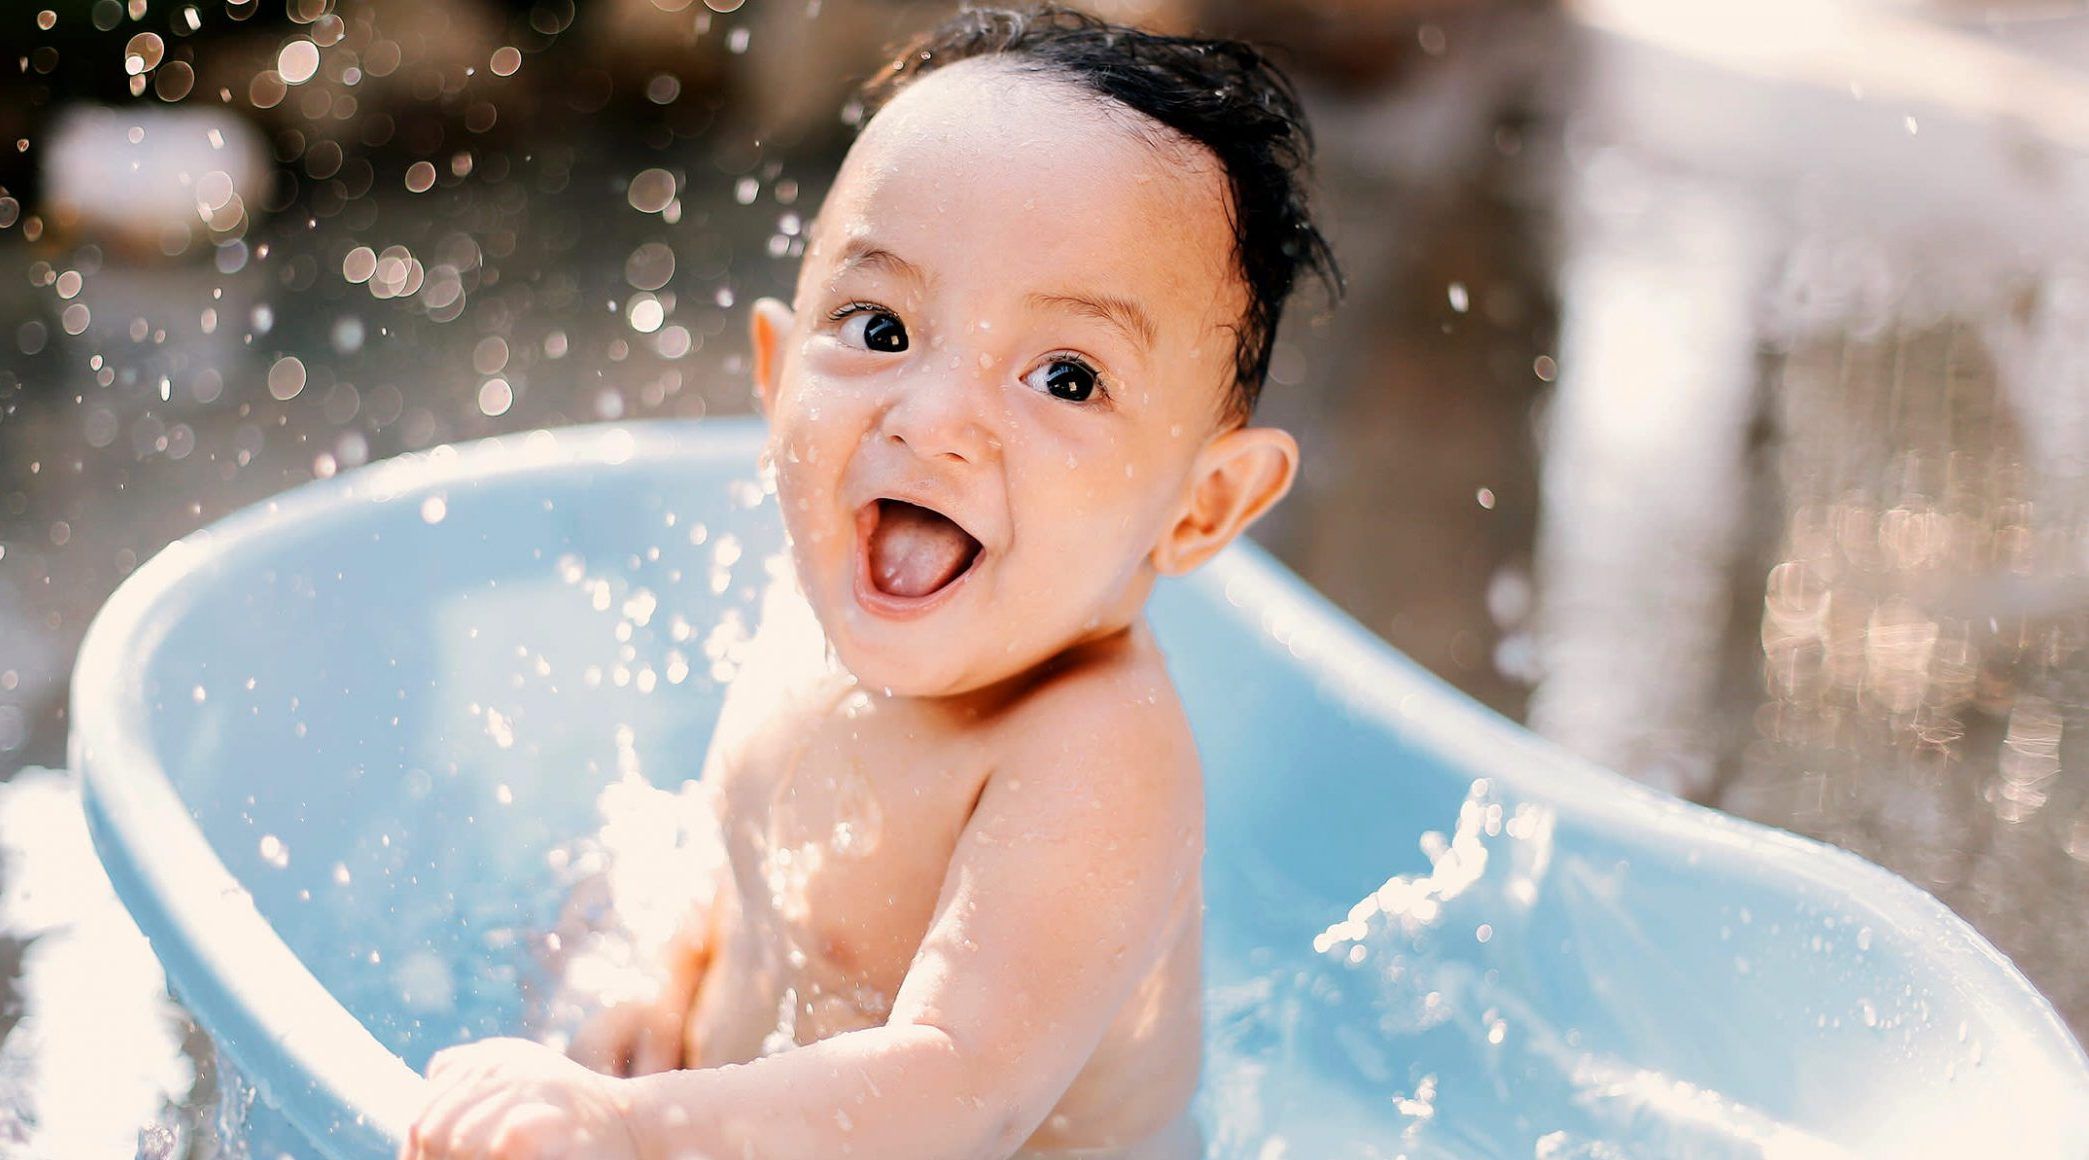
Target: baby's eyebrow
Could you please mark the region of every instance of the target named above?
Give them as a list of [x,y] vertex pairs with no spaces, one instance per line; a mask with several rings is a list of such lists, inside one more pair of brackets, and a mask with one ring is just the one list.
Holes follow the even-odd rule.
[[1127,339],[1144,352],[1150,352],[1156,341],[1156,328],[1150,316],[1134,300],[1110,295],[1058,294],[1032,293],[1025,300],[1035,308],[1068,310],[1081,315],[1094,318],[1116,327]]
[[919,267],[878,244],[861,238],[850,242],[841,255],[838,272],[843,274],[859,269],[881,270],[923,286],[928,280]]

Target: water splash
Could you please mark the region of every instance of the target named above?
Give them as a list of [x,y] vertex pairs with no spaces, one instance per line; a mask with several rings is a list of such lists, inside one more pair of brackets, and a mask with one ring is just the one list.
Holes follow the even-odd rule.
[[620,737],[620,776],[597,796],[601,829],[554,851],[551,856],[568,899],[557,934],[565,959],[540,1032],[548,1042],[563,1043],[590,1013],[618,1002],[644,998],[658,989],[665,952],[689,914],[712,904],[703,886],[714,881],[725,854],[714,811],[702,786],[692,781],[674,792],[657,788],[644,779],[628,736]]
[[[1211,1032],[1205,1111],[1216,1155],[1251,1154],[1294,1099],[1322,1105],[1326,1085],[1353,1087],[1399,1116],[1398,1148],[1410,1156],[1529,1155],[1554,1160],[1649,1156],[1818,1160],[1849,1157],[1847,1151],[1744,1101],[1669,1071],[1592,1047],[1602,1038],[1551,1020],[1543,994],[1592,966],[1546,956],[1559,944],[1558,914],[1592,903],[1587,922],[1607,921],[1606,903],[1623,883],[1576,859],[1558,862],[1553,808],[1504,801],[1488,778],[1470,786],[1449,836],[1433,831],[1420,837],[1427,870],[1390,877],[1311,939],[1312,954],[1250,979],[1210,989]],[[1383,1128],[1333,1123],[1322,1125],[1328,1141],[1383,1138]],[[1295,1075],[1304,1059],[1340,1060],[1331,1071],[1323,1064],[1310,1092]],[[1317,1154],[1322,1142],[1290,1137],[1288,1149]]]

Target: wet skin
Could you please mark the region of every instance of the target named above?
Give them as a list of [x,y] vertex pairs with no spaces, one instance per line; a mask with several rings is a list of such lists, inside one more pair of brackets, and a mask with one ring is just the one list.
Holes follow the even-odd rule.
[[[1189,741],[1144,628],[1093,644],[1048,666],[1005,705],[954,721],[916,699],[877,696],[826,664],[816,626],[797,625],[773,600],[770,620],[747,662],[787,678],[750,686],[751,695],[729,706],[705,781],[719,816],[730,869],[704,931],[705,969],[686,1029],[684,1065],[741,1063],[787,1043],[806,1044],[886,1022],[911,970],[942,955],[967,971],[984,967],[967,908],[1036,906],[962,885],[946,900],[946,880],[966,844],[1016,855],[1053,834],[1029,816],[1031,789],[1012,773],[1001,777],[995,807],[977,809],[1009,743],[998,732],[1026,728],[1029,698],[1069,694],[1074,683],[1107,679],[1126,697],[1168,716],[1185,751]],[[1115,1147],[1147,1139],[1179,1116],[1196,1081],[1199,1053],[1201,904],[1194,874],[1179,871],[1155,930],[1138,932],[1151,961],[1063,1095],[1025,1146],[1031,1150]],[[1201,851],[1201,807],[1167,818],[1185,855]],[[1044,1022],[1030,1032],[1044,1040],[1093,1032]],[[1011,994],[1042,964],[1008,963]],[[1091,951],[1106,956],[1133,953],[1129,945]]]
[[1141,610],[1155,577],[1190,570],[1218,551],[1288,489],[1297,455],[1288,435],[1239,423],[1228,406],[1234,325],[1243,308],[1222,177],[1209,155],[1060,81],[978,60],[933,73],[906,90],[864,130],[814,227],[793,305],[764,301],[754,312],[756,369],[800,602],[782,595],[731,695],[704,773],[729,854],[717,899],[689,929],[659,1002],[607,1016],[583,1044],[597,1064],[656,1074],[612,1079],[508,1040],[452,1049],[430,1064],[439,1088],[407,1155],[500,1155],[494,1140],[631,1155],[982,1157],[1019,1151],[1153,1155],[1179,1124],[1197,1076],[1202,788],[1193,740]]

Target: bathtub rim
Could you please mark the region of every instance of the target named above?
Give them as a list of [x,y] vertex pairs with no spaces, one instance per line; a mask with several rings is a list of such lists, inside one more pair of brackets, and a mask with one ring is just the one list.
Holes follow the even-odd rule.
[[68,761],[79,777],[90,837],[120,899],[150,942],[176,994],[213,1041],[280,1114],[321,1148],[342,1156],[390,1155],[426,1098],[425,1083],[335,999],[277,935],[207,841],[151,751],[145,723],[153,712],[142,679],[146,661],[213,575],[250,553],[268,551],[267,536],[286,526],[309,532],[329,514],[369,503],[418,502],[431,491],[556,469],[608,467],[659,457],[753,465],[764,427],[749,419],[651,421],[523,432],[413,452],[302,485],[250,505],[167,545],[121,584],[89,624],[72,674]]
[[[543,471],[674,458],[751,464],[766,427],[754,417],[602,424],[504,435],[400,456],[300,486],[234,513],[159,551],[120,586],[89,626],[73,673],[69,761],[79,774],[93,843],[125,906],[145,931],[183,1003],[279,1112],[323,1149],[341,1155],[390,1154],[425,1097],[424,1082],[332,997],[270,927],[205,839],[147,745],[144,662],[214,572],[267,547],[265,536],[287,524],[310,530],[325,514],[373,502],[417,501],[440,488]],[[1852,852],[1682,801],[1569,754],[1484,706],[1384,643],[1256,546],[1243,540],[1183,583],[1206,590],[1213,606],[1288,648],[1317,692],[1474,770],[1515,769],[1502,780],[1598,829],[1629,832],[1657,845],[1715,850],[1847,903],[1897,932],[1924,931],[1934,956],[1997,1027],[2009,1026],[2055,1069],[2056,1082],[2089,1106],[2089,1058],[2049,1002],[2004,955],[1932,895]]]

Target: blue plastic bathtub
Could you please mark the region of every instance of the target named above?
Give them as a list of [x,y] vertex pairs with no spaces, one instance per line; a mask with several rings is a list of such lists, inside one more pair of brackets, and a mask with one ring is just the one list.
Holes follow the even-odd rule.
[[[1256,550],[1243,547],[1157,597],[1152,611],[1193,718],[1210,781],[1208,1063],[1198,1111],[1212,1156],[1304,1159],[1402,1156],[2089,1156],[2089,1062],[2049,1006],[1997,952],[1926,894],[1851,855],[1666,799],[1551,748],[1393,653]],[[415,1069],[445,1043],[518,1028],[542,975],[540,946],[559,899],[547,852],[595,826],[595,795],[623,770],[672,786],[697,770],[713,713],[780,537],[772,503],[752,481],[758,426],[716,421],[532,433],[410,456],[305,487],[172,545],[123,585],[91,628],[74,678],[72,746],[96,843],[113,881],[228,1068],[231,1109],[268,1155],[386,1157],[421,1096]]]

